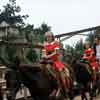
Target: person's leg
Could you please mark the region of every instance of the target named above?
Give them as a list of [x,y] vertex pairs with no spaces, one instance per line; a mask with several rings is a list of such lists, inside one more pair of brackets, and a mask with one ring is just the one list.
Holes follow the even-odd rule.
[[73,79],[68,68],[64,68],[63,72],[64,70],[64,76],[66,80],[67,87],[70,88],[73,83]]
[[60,79],[60,83],[62,88],[63,88],[65,93],[69,92],[68,91],[66,80],[66,79],[63,72],[61,71],[59,72],[60,76],[59,74]]
[[95,84],[96,78],[96,70],[93,70],[93,80]]

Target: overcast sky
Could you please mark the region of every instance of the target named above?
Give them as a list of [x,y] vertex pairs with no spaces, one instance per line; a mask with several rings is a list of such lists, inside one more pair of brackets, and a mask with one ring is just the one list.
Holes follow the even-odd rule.
[[[27,23],[34,24],[36,28],[37,27],[41,25],[41,23],[45,22],[46,23],[50,26],[52,27],[52,32],[53,30],[54,34],[59,34],[67,32],[69,32],[73,31],[90,27],[100,25],[100,12],[99,14],[100,6],[100,0],[17,0],[17,4],[21,6],[22,10],[21,13],[24,14],[28,14],[30,16],[27,21]],[[8,0],[0,0],[0,9],[2,5],[6,4]]]

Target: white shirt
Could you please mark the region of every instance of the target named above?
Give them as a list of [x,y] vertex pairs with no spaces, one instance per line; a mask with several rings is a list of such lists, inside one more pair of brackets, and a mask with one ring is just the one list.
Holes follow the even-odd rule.
[[99,59],[100,59],[100,45],[97,45],[96,48],[96,58]]

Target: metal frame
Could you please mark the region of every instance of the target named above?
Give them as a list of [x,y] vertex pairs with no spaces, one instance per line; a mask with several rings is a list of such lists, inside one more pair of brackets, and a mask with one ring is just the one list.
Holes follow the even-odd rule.
[[[81,33],[95,30],[100,29],[100,26],[95,26],[97,27],[93,27],[80,30],[70,32],[66,33],[62,33],[62,34],[55,35],[55,39],[56,38],[60,40],[61,36],[62,37],[66,37],[64,38],[64,40],[68,39],[73,36],[78,35],[87,35],[85,34],[79,34]],[[64,36],[69,36],[67,37]]]

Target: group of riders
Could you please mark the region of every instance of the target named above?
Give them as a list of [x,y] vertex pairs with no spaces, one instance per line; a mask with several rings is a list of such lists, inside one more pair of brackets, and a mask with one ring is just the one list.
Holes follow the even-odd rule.
[[[61,43],[56,40],[55,39],[55,38],[52,32],[46,32],[45,35],[45,40],[43,44],[42,53],[42,57],[41,55],[42,60],[41,62],[42,66],[42,68],[41,66],[43,72],[47,75],[50,76],[48,75],[54,76],[52,77],[56,80],[58,87],[58,88],[53,90],[53,92],[49,95],[55,95],[59,94],[60,90],[62,90],[67,94],[70,90],[68,89],[71,89],[71,86],[73,82],[72,83],[73,79],[72,77],[71,79],[71,74],[69,69],[70,69],[69,65],[64,63],[63,62],[61,59],[63,55],[61,51],[62,47],[61,48]],[[89,67],[88,69],[92,72],[93,76],[92,74],[93,77],[92,77],[95,82],[97,75],[97,74],[99,70],[100,62],[100,38],[98,37],[96,37],[92,48],[90,44],[91,43],[85,43],[84,47],[85,47],[83,55],[81,58],[81,60],[86,61],[84,62],[88,63]]]
[[[56,79],[58,82],[59,89],[63,87],[64,87],[66,93],[67,92],[69,91],[66,91],[66,87],[67,89],[69,85],[69,88],[71,83],[70,81],[72,80],[68,81],[69,76],[70,78],[70,73],[68,69],[69,68],[65,66],[67,65],[63,63],[60,58],[62,57],[62,55],[60,51],[61,47],[61,44],[57,41],[55,40],[52,32],[46,32],[45,35],[44,49],[42,51],[42,57],[44,60],[51,61],[52,63],[51,68],[52,66],[51,70],[56,73]],[[87,41],[84,45],[84,51],[82,56],[83,57],[79,58],[89,65],[88,68],[88,69],[92,75],[92,77],[94,84],[95,84],[97,76],[98,71],[99,73],[100,59],[100,37],[96,37],[94,41],[94,43],[92,47],[91,44],[88,42]],[[45,68],[46,71],[48,68],[47,64]]]

